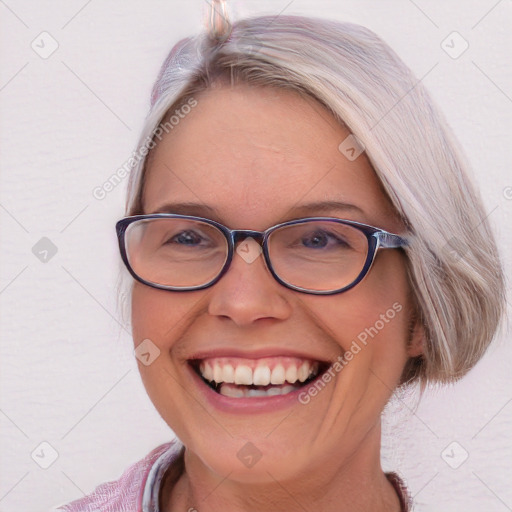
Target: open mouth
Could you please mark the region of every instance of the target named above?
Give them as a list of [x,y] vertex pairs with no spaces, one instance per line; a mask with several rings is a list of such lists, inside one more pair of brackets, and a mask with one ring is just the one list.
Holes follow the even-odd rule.
[[329,365],[325,362],[295,357],[275,357],[255,359],[249,359],[234,357],[213,357],[215,358],[189,360],[189,362],[195,371],[209,387],[219,394],[233,398],[268,397],[287,394],[305,386],[327,370]]

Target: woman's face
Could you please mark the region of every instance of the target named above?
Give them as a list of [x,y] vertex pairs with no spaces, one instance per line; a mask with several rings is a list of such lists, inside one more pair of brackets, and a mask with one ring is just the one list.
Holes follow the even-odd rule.
[[[148,338],[161,352],[151,364],[139,366],[145,387],[160,414],[187,447],[191,463],[244,482],[290,478],[317,467],[326,472],[347,463],[378,464],[381,411],[399,381],[406,360],[420,350],[415,337],[409,342],[413,314],[404,256],[399,250],[380,249],[370,272],[362,282],[345,293],[321,296],[289,290],[274,280],[261,255],[251,262],[236,251],[230,268],[218,282],[208,289],[188,292],[161,291],[136,282],[133,289],[132,315],[135,346]],[[351,161],[338,148],[349,134],[320,104],[290,91],[242,86],[213,88],[195,97],[197,104],[157,145],[149,161],[143,199],[144,214],[165,211],[211,218],[233,229],[264,230],[283,221],[310,216],[329,216],[358,221],[398,233],[403,230],[364,153]],[[256,368],[263,375],[281,365],[286,378],[302,365],[309,371],[309,362],[335,363],[315,382],[283,395],[252,397],[232,397],[219,394],[205,383],[196,371],[201,362],[211,365]],[[307,206],[326,201],[339,202],[338,207]]]

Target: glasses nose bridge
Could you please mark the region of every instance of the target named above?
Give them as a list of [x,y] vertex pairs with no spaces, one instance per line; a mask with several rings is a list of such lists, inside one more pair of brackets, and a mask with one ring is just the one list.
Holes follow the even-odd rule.
[[235,247],[237,243],[246,239],[247,238],[251,238],[257,242],[261,246],[263,246],[264,236],[264,232],[257,231],[251,230],[230,230],[231,239]]

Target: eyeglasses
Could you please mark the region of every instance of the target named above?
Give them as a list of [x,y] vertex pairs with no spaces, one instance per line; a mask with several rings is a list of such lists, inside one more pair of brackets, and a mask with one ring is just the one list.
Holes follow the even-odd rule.
[[273,226],[262,232],[250,230],[232,230],[215,221],[201,217],[173,214],[151,214],[126,217],[115,223],[121,256],[128,270],[137,281],[155,288],[172,291],[190,291],[208,288],[217,282],[227,271],[233,258],[237,244],[236,252],[250,264],[262,253],[269,271],[278,282],[286,287],[300,292],[322,295],[336,294],[349,290],[361,281],[369,271],[379,248],[401,248],[408,244],[407,240],[398,235],[358,222],[328,217],[310,217],[293,220]]

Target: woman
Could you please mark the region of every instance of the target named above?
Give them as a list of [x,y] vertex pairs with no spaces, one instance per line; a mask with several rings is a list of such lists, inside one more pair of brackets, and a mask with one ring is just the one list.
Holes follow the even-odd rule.
[[143,382],[154,405],[180,440],[158,447],[124,473],[119,481],[101,485],[93,494],[60,508],[67,511],[95,510],[192,511],[243,510],[410,511],[411,499],[397,473],[384,474],[380,464],[380,414],[397,386],[459,380],[482,356],[496,331],[503,310],[504,288],[500,260],[480,200],[466,175],[466,163],[448,127],[423,87],[390,48],[369,30],[352,24],[289,16],[252,18],[231,25],[216,11],[207,34],[178,42],[163,65],[152,92],[152,102],[130,179],[126,217],[116,224],[122,258],[133,279],[131,306],[134,343]]

